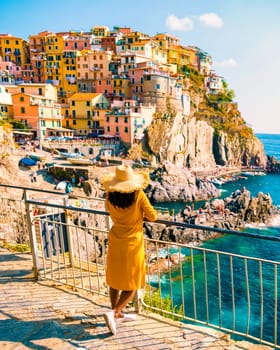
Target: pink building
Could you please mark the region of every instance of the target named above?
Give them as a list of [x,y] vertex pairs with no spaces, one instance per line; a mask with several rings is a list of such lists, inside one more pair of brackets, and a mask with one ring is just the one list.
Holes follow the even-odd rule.
[[143,138],[146,129],[151,123],[153,115],[155,112],[155,106],[137,106],[136,101],[128,100],[123,101],[115,101],[112,105],[112,112],[105,114],[104,127],[104,133],[113,136],[118,136],[127,146],[131,146],[133,143],[137,142]]

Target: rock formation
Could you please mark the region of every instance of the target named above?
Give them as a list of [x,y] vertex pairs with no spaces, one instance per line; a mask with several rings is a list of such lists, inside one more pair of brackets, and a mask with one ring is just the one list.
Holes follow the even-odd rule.
[[157,168],[151,175],[152,181],[146,191],[149,198],[152,202],[168,202],[177,201],[186,202],[199,200],[204,200],[219,196],[220,192],[212,183],[206,180],[202,180],[195,177],[190,170],[182,166],[176,166],[170,162],[165,162],[162,167]]
[[[204,206],[198,211],[193,211],[188,207],[180,213],[181,218],[180,221],[190,224],[206,226],[230,230],[238,230],[242,228],[247,224],[269,224],[273,217],[280,214],[279,209],[272,204],[272,200],[269,194],[264,194],[260,192],[257,197],[252,197],[249,191],[245,187],[241,190],[237,190],[228,197],[224,199],[216,199],[211,202],[206,202]],[[172,225],[168,225],[156,223],[145,223],[146,234],[151,238],[170,242],[198,244],[218,234],[217,232],[212,232],[206,229],[184,228]]]
[[148,143],[151,152],[156,155],[157,161],[162,163],[166,161],[171,162],[177,166],[184,166],[190,168],[212,168],[218,165],[243,166],[255,165],[256,166],[266,166],[266,158],[262,143],[253,135],[249,137],[243,137],[238,133],[231,135],[221,130],[215,132],[214,128],[207,122],[203,120],[199,120],[194,117],[190,117],[184,116],[181,112],[174,115],[170,114],[157,115],[147,131]]

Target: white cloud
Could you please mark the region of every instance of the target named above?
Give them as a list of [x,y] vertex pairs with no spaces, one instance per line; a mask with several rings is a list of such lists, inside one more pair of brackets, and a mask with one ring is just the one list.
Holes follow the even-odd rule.
[[169,15],[166,20],[166,24],[169,29],[175,31],[189,31],[193,29],[193,22],[190,18],[186,17],[182,18],[181,19],[174,15]]
[[213,62],[213,66],[220,67],[234,67],[238,66],[238,64],[236,60],[232,58],[230,58],[228,59],[223,61],[217,62]]
[[217,14],[213,13],[206,13],[204,14],[199,16],[199,21],[205,26],[219,28],[221,28],[223,25],[224,24],[223,21]]

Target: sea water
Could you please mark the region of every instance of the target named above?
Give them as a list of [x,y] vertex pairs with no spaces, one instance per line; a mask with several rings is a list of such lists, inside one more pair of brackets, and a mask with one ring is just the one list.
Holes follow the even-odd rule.
[[[234,320],[236,329],[242,332],[249,330],[250,334],[258,337],[260,328],[260,292],[262,286],[265,299],[263,303],[264,307],[263,314],[263,333],[266,340],[273,341],[274,331],[273,317],[274,313],[274,305],[272,301],[274,297],[274,269],[268,264],[264,264],[262,274],[263,282],[261,287],[259,283],[260,277],[260,268],[258,263],[248,262],[249,275],[250,305],[248,305],[246,291],[244,261],[236,259],[234,263],[234,281],[235,289],[234,298],[236,307]],[[231,235],[224,236],[204,242],[202,247],[226,252],[276,261],[280,261],[280,243],[277,242]],[[280,207],[280,175],[274,174],[268,174],[264,176],[253,176],[234,182],[227,183],[222,186],[221,198],[229,196],[232,192],[245,186],[250,191],[252,196],[257,196],[258,192],[270,193],[274,205]],[[221,269],[221,281],[222,324],[230,329],[232,325],[232,294],[227,282],[230,276],[229,265],[229,257],[221,257],[220,265]],[[211,322],[218,325],[221,321],[216,316],[220,306],[217,296],[217,282],[216,259],[215,254],[209,254],[207,258],[208,283],[208,291],[209,317]],[[201,252],[195,251],[195,285],[198,286],[195,297],[197,306],[196,315],[197,319],[206,320],[205,293],[203,287],[198,287],[204,285],[204,274]],[[172,278],[174,303],[178,305],[183,297],[187,310],[187,316],[194,317],[194,312],[192,308],[194,295],[192,291],[192,283],[191,278],[185,278],[184,292],[183,296],[179,280],[179,271],[173,271]],[[280,161],[280,135],[257,134],[256,136],[263,142],[266,155],[275,156]],[[280,237],[280,222],[275,221],[274,226],[266,227],[262,226],[256,227],[248,227],[244,230],[247,232]],[[184,262],[183,267],[184,276],[191,276],[192,271],[189,262]],[[171,209],[175,208],[175,212],[183,207],[184,203],[164,203]],[[163,293],[169,294],[169,285],[164,283],[169,279],[164,276],[161,281]],[[278,322],[278,344],[280,340],[280,311],[276,310]],[[278,294],[280,298],[280,275],[278,271]],[[248,309],[250,316],[250,322],[247,321]],[[185,249],[184,254],[189,255],[189,250]],[[200,203],[196,203],[196,207],[200,207]]]

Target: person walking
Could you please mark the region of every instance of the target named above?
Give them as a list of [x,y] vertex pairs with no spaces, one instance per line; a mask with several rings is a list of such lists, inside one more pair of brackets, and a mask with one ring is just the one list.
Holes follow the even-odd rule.
[[110,331],[115,335],[117,331],[117,323],[123,321],[128,321],[135,318],[135,315],[125,314],[122,311],[127,304],[133,299],[137,290],[145,286],[146,274],[144,250],[143,220],[153,221],[157,220],[157,214],[143,190],[146,188],[149,182],[149,174],[146,172],[135,172],[129,165],[121,165],[116,168],[114,173],[105,175],[101,180],[102,185],[106,193],[106,199],[105,203],[112,222],[112,226],[109,231],[106,273],[106,281],[109,286],[109,293],[112,310],[104,314],[105,321]]
[[37,174],[36,170],[33,170],[31,174],[31,182],[37,182]]

